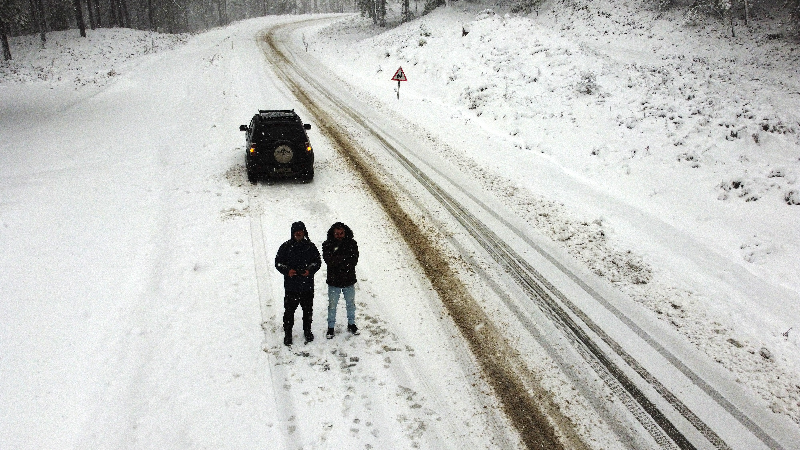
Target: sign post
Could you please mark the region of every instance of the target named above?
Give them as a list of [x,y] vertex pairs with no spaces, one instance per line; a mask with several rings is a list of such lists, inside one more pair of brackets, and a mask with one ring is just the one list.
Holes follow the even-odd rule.
[[402,68],[400,66],[391,79],[392,81],[396,81],[398,82],[397,93],[397,97],[399,101],[399,98],[400,82],[403,81],[407,81],[407,78]]

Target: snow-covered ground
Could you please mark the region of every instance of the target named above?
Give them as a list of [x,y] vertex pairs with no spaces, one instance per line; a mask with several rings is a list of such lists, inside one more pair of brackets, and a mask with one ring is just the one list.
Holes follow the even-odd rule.
[[[451,145],[452,158],[541,232],[566,247],[575,258],[656,313],[767,400],[775,412],[786,414],[800,424],[800,204],[800,46],[792,41],[766,39],[769,31],[785,31],[765,19],[750,30],[740,26],[734,39],[714,20],[689,24],[679,11],[656,12],[631,2],[600,1],[578,10],[551,2],[530,17],[515,17],[481,4],[457,2],[417,20],[381,33],[359,17],[326,30],[308,48],[340,73]],[[401,84],[399,102],[390,79],[400,65],[410,81]]]
[[[12,39],[13,61],[0,66],[0,448],[139,448],[252,447],[483,448],[516,446],[465,349],[395,230],[315,127],[312,131],[318,166],[314,183],[248,186],[243,180],[240,125],[258,108],[294,106],[294,101],[266,69],[254,36],[265,26],[292,18],[264,18],[192,36],[170,36],[127,30],[96,30],[83,40],[74,32],[50,33],[46,50],[40,50],[37,36]],[[800,243],[800,85],[797,44],[766,39],[765,24],[730,38],[712,22],[687,27],[680,14],[630,10],[605,0],[578,11],[554,4],[529,17],[514,17],[475,3],[455,3],[411,23],[383,30],[354,15],[306,37],[310,51],[338,75],[449,145],[442,154],[584,265],[659,316],[769,404],[773,412],[800,423]],[[289,351],[280,344],[281,282],[270,261],[294,220],[304,220],[318,246],[330,224],[339,219],[351,225],[364,252],[358,287],[360,336],[324,341],[324,280],[317,276],[315,343]],[[408,76],[397,95],[389,78],[400,65]]]
[[[518,445],[459,340],[413,260],[377,205],[314,128],[311,132],[317,155],[317,176],[314,184],[249,185],[243,171],[243,134],[237,129],[261,107],[287,108],[296,104],[270,75],[254,37],[262,28],[292,17],[255,20],[191,37],[174,49],[152,53],[140,41],[174,46],[176,38],[132,31],[98,30],[94,41],[81,40],[70,33],[51,33],[49,44],[66,50],[50,53],[47,64],[69,70],[79,65],[80,85],[37,80],[35,69],[20,83],[20,67],[35,64],[38,52],[18,51],[26,42],[14,41],[19,60],[4,69],[0,91],[1,121],[0,285],[2,289],[0,347],[0,448],[344,448],[354,446],[376,448],[514,447]],[[281,344],[282,282],[271,261],[295,220],[304,220],[318,246],[332,223],[340,220],[351,225],[362,249],[357,294],[360,337],[349,336],[342,309],[335,339],[326,342],[324,271],[317,278],[314,343],[289,350]],[[104,58],[93,51],[99,40],[109,50]]]

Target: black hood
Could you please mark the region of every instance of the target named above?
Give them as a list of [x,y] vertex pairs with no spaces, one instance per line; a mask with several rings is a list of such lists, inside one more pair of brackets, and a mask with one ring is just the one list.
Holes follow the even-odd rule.
[[334,241],[335,239],[334,234],[334,230],[341,228],[345,230],[345,239],[353,239],[353,232],[348,226],[341,222],[335,222],[329,229],[327,233],[327,241]]
[[302,221],[296,221],[298,222],[294,222],[291,226],[291,230],[290,239],[294,239],[294,233],[299,230],[301,230],[305,232],[304,240],[305,239],[309,239],[308,234],[308,233],[304,224]]

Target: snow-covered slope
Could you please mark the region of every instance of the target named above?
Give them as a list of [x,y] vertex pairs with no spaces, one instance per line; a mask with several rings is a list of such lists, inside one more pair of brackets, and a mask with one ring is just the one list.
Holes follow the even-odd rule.
[[[539,12],[520,18],[488,4],[456,2],[415,21],[384,30],[373,26],[368,19],[354,18],[322,31],[308,47],[334,70],[451,145],[442,151],[511,206],[534,227],[565,247],[578,260],[653,311],[769,402],[775,412],[787,414],[800,424],[800,269],[800,183],[800,48],[790,39],[767,39],[778,23],[763,15],[750,29],[739,25],[735,39],[713,18],[689,21],[681,10],[655,11],[644,2],[546,2]],[[396,99],[396,83],[389,80],[400,65],[408,77]]]

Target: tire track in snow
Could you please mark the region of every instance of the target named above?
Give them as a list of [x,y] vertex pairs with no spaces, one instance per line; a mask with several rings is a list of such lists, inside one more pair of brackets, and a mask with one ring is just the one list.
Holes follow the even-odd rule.
[[[304,346],[296,345],[288,351],[280,341],[282,335],[278,321],[281,316],[282,304],[276,301],[274,286],[279,277],[275,277],[267,249],[277,248],[280,242],[270,241],[268,230],[276,225],[262,215],[265,208],[258,199],[255,188],[251,188],[249,198],[250,223],[263,333],[262,349],[268,354],[271,385],[276,401],[286,448],[299,448],[324,444],[328,430],[339,432],[345,428],[335,429],[333,423],[322,423],[324,431],[321,435],[311,428],[306,428],[300,418],[308,413],[302,402],[297,403],[298,386],[305,388],[307,394],[309,385],[303,383],[293,368],[307,363],[314,369],[329,373],[335,378],[327,382],[340,385],[339,392],[346,392],[342,404],[341,415],[357,420],[349,425],[350,433],[358,434],[360,429],[366,429],[371,436],[365,436],[372,448],[386,448],[396,446],[399,438],[406,437],[411,448],[433,448],[437,449],[478,448],[469,438],[468,433],[458,434],[456,424],[441,403],[442,394],[427,381],[431,373],[422,369],[389,329],[391,327],[370,312],[371,306],[365,305],[358,309],[361,317],[366,313],[369,320],[362,327],[362,336],[354,337],[340,329],[334,341],[321,339]],[[369,397],[369,391],[362,389],[361,383],[375,383],[365,378],[386,376],[383,372],[369,373],[364,370],[375,363],[374,356],[359,354],[363,352],[391,355],[391,362],[385,362],[390,377],[387,384],[394,387],[385,399]],[[362,279],[357,286],[359,295],[373,296],[370,282]],[[332,222],[333,218],[325,216],[314,219],[321,222]],[[323,402],[331,399],[322,393],[323,398]],[[402,406],[394,406],[393,399]]]
[[[312,430],[303,429],[292,419],[304,414],[302,405],[298,408],[292,404],[292,396],[285,391],[293,375],[283,368],[296,363],[309,361],[311,365],[325,365],[324,370],[336,375],[334,382],[342,385],[341,390],[347,393],[343,401],[341,414],[360,420],[349,427],[351,433],[363,426],[366,418],[366,428],[372,432],[379,448],[391,447],[402,434],[410,441],[412,448],[419,448],[420,443],[424,442],[423,448],[447,449],[476,448],[476,444],[461,436],[454,440],[442,436],[453,436],[458,428],[449,415],[436,412],[448,410],[440,404],[441,393],[426,381],[427,373],[421,369],[380,319],[371,317],[363,327],[361,337],[353,337],[341,330],[334,341],[320,340],[324,345],[309,344],[296,350],[287,351],[279,341],[282,334],[275,318],[280,316],[280,305],[273,305],[272,285],[275,280],[271,275],[272,271],[266,249],[277,247],[278,243],[268,241],[264,234],[265,226],[260,214],[261,208],[254,205],[258,201],[250,195],[250,221],[264,340],[261,347],[269,356],[269,374],[281,421],[286,448],[301,448],[304,444],[313,446]],[[355,357],[363,350],[392,355],[390,365],[392,393],[405,406],[401,409],[387,408],[385,401],[365,396],[358,379],[371,376],[363,368],[372,361],[363,355]],[[362,279],[357,286],[360,295],[373,295],[370,282]],[[393,422],[397,424],[390,432],[374,425],[375,419],[382,425]],[[372,308],[364,304],[359,310],[361,317]],[[363,339],[366,333],[372,334],[372,339]],[[355,338],[366,342],[349,342]]]
[[[654,438],[667,449],[675,445],[683,449],[694,449],[694,445],[639,388],[640,381],[634,382],[605,352],[613,353],[652,389],[676,412],[702,435],[716,449],[730,448],[724,440],[651,373],[569,299],[549,282],[463,206],[403,155],[402,151],[387,141],[379,127],[335,99],[326,88],[298,70],[299,74],[322,95],[326,97],[346,115],[372,133],[395,158],[435,197],[439,200],[476,240],[542,308],[567,335],[571,335],[579,347],[579,351],[629,407],[632,413],[650,431]],[[716,403],[767,447],[779,450],[783,447],[718,392],[640,328],[634,324],[606,301],[568,270],[534,244],[533,249],[549,260],[624,323]],[[285,74],[284,78],[296,94],[312,111],[320,109],[304,90]],[[532,243],[480,201],[464,191],[465,195],[514,232],[530,245]],[[294,66],[271,42],[275,53],[285,60],[285,65]],[[433,167],[431,168],[458,189],[457,184]],[[595,338],[604,343],[608,349],[598,347]],[[588,329],[595,337],[586,333]]]
[[[400,205],[393,188],[381,181],[380,176],[372,171],[369,164],[358,154],[350,150],[351,145],[343,132],[336,128],[336,121],[301,87],[297,83],[288,72],[293,66],[271,40],[271,35],[267,31],[265,55],[276,69],[276,73],[286,84],[295,96],[317,117],[320,128],[336,146],[348,162],[362,177],[393,221],[399,233],[406,241],[474,353],[483,373],[500,401],[502,408],[517,430],[526,446],[534,448],[564,449],[564,440],[575,448],[586,448],[584,444],[577,438],[567,420],[554,409],[547,409],[550,402],[548,394],[540,390],[533,395],[514,368],[523,366],[516,351],[510,347],[484,311],[480,308],[428,236]],[[363,125],[357,114],[353,119]],[[353,111],[344,111],[347,115],[353,115]],[[313,85],[314,80],[305,80]],[[324,89],[319,92],[326,96]]]
[[286,375],[277,362],[270,349],[277,344],[271,343],[273,334],[269,332],[271,320],[268,314],[273,307],[272,291],[269,273],[269,267],[263,230],[263,225],[258,210],[253,210],[253,197],[251,193],[248,197],[250,208],[249,218],[255,270],[261,318],[261,327],[264,333],[264,339],[262,343],[262,349],[267,355],[268,360],[267,369],[269,373],[270,385],[277,408],[277,412],[280,417],[281,428],[281,434],[283,438],[283,448],[288,449],[301,447],[300,443],[292,438],[291,423],[295,415],[295,409],[291,397],[284,392],[283,385]]
[[[433,411],[444,411],[448,409],[441,404],[441,399],[448,398],[434,384],[428,381],[428,377],[426,372],[413,357],[402,352],[397,358],[393,358],[392,376],[396,379],[399,389],[420,386],[427,395],[426,402],[433,405]],[[476,443],[469,441],[467,433],[457,432],[459,428],[450,415],[437,415],[436,421],[428,421],[434,433],[433,448],[442,449],[477,448]],[[520,444],[513,443],[506,434],[501,431],[501,425],[495,417],[491,417],[487,420],[495,430],[494,435],[502,448],[514,448]],[[375,291],[368,280],[361,279],[357,285],[358,298],[365,294],[370,294]],[[454,442],[449,436],[458,435],[458,442]],[[489,407],[488,403],[483,403],[483,407]],[[399,364],[395,363],[394,359],[399,360]],[[439,421],[443,422],[442,425],[435,423]],[[383,309],[378,306],[379,312]],[[369,330],[369,325],[365,328]]]
[[[399,162],[436,198],[440,201],[506,271],[528,292],[532,299],[537,300],[561,328],[567,332],[580,347],[581,353],[620,398],[639,421],[664,448],[695,449],[694,445],[643,392],[632,379],[621,370],[566,311],[568,309],[606,344],[677,412],[696,429],[717,449],[730,448],[714,431],[676,396],[610,337],[595,323],[512,250],[460,204],[412,163],[395,147],[384,138],[382,133],[364,118],[330,96],[324,87],[306,77],[306,81],[313,86],[352,119],[374,134],[387,150]],[[310,109],[324,114],[310,99],[304,90],[284,74],[285,80]],[[287,65],[291,65],[288,58],[270,42],[273,50]],[[732,416],[741,422],[741,414],[731,411]],[[752,422],[744,421],[744,425],[751,429]],[[765,434],[756,432],[757,436],[763,440]],[[554,297],[559,299],[563,306],[554,301]],[[499,253],[495,250],[499,247],[503,250]],[[726,409],[731,405],[721,404]]]

